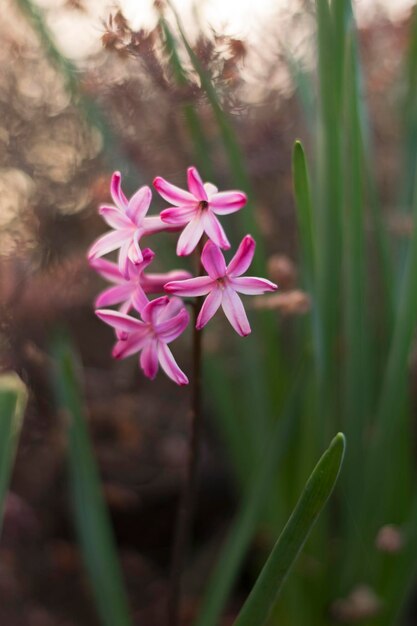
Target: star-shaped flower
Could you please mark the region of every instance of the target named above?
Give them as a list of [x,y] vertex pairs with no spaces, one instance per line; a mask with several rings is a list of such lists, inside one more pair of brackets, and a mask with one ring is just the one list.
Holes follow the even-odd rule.
[[90,260],[102,256],[115,250],[119,249],[119,269],[127,277],[128,271],[128,258],[133,264],[142,263],[143,255],[139,243],[142,236],[173,228],[163,222],[159,216],[146,216],[152,197],[151,189],[147,186],[141,187],[128,201],[121,188],[121,172],[114,172],[112,177],[110,190],[115,206],[104,204],[100,206],[99,212],[112,229],[97,240],[90,249],[88,255]]
[[189,167],[187,171],[188,191],[179,188],[160,177],[155,178],[153,184],[160,195],[174,206],[161,211],[161,217],[164,222],[172,226],[185,227],[179,238],[177,246],[177,255],[182,256],[189,255],[196,247],[204,232],[219,247],[225,249],[230,248],[230,244],[224,231],[216,215],[226,215],[237,211],[244,206],[247,200],[246,195],[239,191],[232,191],[218,192],[217,187],[210,183],[203,183],[196,167]]
[[189,320],[189,315],[182,302],[178,297],[170,299],[165,295],[148,303],[141,312],[141,320],[117,311],[103,309],[95,311],[98,317],[124,335],[126,338],[116,342],[113,351],[113,356],[118,359],[125,358],[135,353],[140,352],[140,366],[147,377],[151,379],[155,378],[160,365],[169,378],[179,385],[188,384],[188,378],[178,366],[168,345],[178,337],[185,329]]
[[205,244],[201,258],[202,263],[208,275],[181,281],[173,281],[165,284],[165,291],[180,296],[207,296],[202,306],[196,322],[196,328],[200,329],[205,326],[221,305],[228,320],[239,335],[244,336],[248,335],[251,331],[244,307],[238,293],[253,295],[276,290],[278,286],[266,279],[242,276],[247,270],[251,263],[255,252],[255,240],[248,234],[243,239],[228,266],[227,267],[221,249],[210,240]]
[[145,268],[151,263],[156,254],[148,248],[142,250],[143,261],[135,265],[128,258],[128,277],[121,273],[117,264],[101,258],[93,259],[89,263],[102,277],[114,284],[99,294],[95,302],[95,308],[101,308],[121,304],[120,312],[127,313],[133,308],[140,313],[149,301],[147,294],[163,293],[165,284],[171,280],[183,280],[192,277],[189,272],[182,270],[174,270],[164,273],[144,273]]

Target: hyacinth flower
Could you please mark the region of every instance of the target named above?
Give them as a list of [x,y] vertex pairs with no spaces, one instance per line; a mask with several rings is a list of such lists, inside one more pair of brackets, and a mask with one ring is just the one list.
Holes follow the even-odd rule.
[[88,254],[89,261],[119,249],[119,268],[122,275],[128,276],[128,259],[134,264],[140,264],[143,260],[143,255],[139,243],[140,239],[144,236],[170,229],[168,225],[162,221],[159,216],[146,216],[152,197],[151,189],[147,186],[142,187],[128,200],[121,188],[121,172],[113,172],[110,189],[115,206],[104,204],[99,207],[99,213],[112,229],[100,237],[91,247]]
[[237,211],[245,205],[247,198],[242,191],[232,191],[218,192],[217,187],[210,183],[204,183],[195,167],[189,167],[187,173],[188,191],[183,190],[160,177],[155,178],[153,184],[158,193],[173,206],[161,211],[161,218],[168,226],[185,227],[179,238],[177,245],[177,256],[188,256],[196,247],[204,232],[219,248],[230,249],[230,244],[224,231],[216,215],[226,215]]
[[174,270],[163,273],[144,273],[145,268],[153,261],[155,254],[151,249],[147,248],[142,251],[143,259],[141,263],[135,265],[129,259],[127,276],[121,273],[118,264],[112,262],[102,258],[92,259],[89,264],[104,278],[113,284],[98,295],[95,301],[95,307],[100,308],[120,304],[120,312],[127,313],[133,308],[140,313],[149,301],[147,294],[164,293],[164,285],[171,280],[183,280],[192,277],[189,272],[182,270]]
[[171,351],[167,345],[176,339],[185,329],[189,320],[189,315],[182,302],[178,297],[170,299],[165,295],[148,303],[142,310],[140,320],[124,313],[112,310],[101,309],[96,311],[96,315],[106,323],[115,328],[117,332],[125,334],[126,338],[116,342],[113,351],[113,357],[121,359],[140,352],[140,366],[146,376],[151,379],[155,378],[160,365],[169,378],[179,385],[188,385],[188,378],[177,364]]
[[252,262],[255,250],[255,240],[248,234],[243,239],[228,266],[219,247],[209,240],[205,245],[201,257],[201,262],[208,275],[185,280],[168,282],[165,286],[166,292],[181,296],[207,296],[200,310],[196,323],[197,330],[203,328],[214,315],[221,306],[227,318],[234,329],[240,336],[247,336],[251,330],[243,304],[238,294],[254,295],[276,290],[277,285],[266,279],[242,276],[247,270]]

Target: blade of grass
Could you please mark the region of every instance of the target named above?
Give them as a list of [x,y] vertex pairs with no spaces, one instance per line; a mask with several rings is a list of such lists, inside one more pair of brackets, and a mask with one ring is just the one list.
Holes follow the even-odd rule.
[[390,570],[386,579],[388,583],[387,587],[384,591],[385,610],[383,615],[378,618],[378,626],[394,626],[404,622],[400,619],[405,606],[406,601],[410,596],[417,577],[417,564],[415,556],[417,552],[417,493],[414,497],[410,507],[410,512],[407,521],[401,529],[403,543],[403,547],[400,553],[390,560]]
[[[248,413],[256,414],[259,420],[253,433],[254,440],[258,439],[262,448],[268,431],[268,421],[271,421],[271,415],[282,407],[283,397],[285,390],[286,369],[282,367],[276,326],[273,317],[266,312],[259,312],[256,317],[259,321],[259,331],[263,336],[264,355],[262,356],[256,340],[249,336],[241,346],[243,356],[242,363],[244,371],[242,375],[246,380],[243,388],[247,398]],[[238,142],[232,125],[222,106],[214,84],[189,43],[180,18],[172,3],[167,2],[174,16],[181,39],[192,65],[200,80],[202,88],[206,94],[219,128],[225,150],[227,154],[234,183],[248,194],[248,204],[239,215],[242,226],[242,234],[251,233],[257,241],[257,251],[251,268],[254,273],[265,273],[266,256],[262,238],[251,203],[253,196],[250,180],[246,170],[243,154]],[[251,375],[247,376],[247,363],[252,363]]]
[[324,421],[323,437],[327,436],[331,427],[332,418],[335,408],[335,394],[330,394],[329,389],[336,389],[334,361],[334,354],[339,326],[341,279],[342,216],[343,180],[341,162],[341,93],[335,88],[343,84],[340,76],[343,66],[337,54],[329,54],[329,49],[333,49],[336,34],[328,0],[316,0],[319,73],[319,109],[320,113],[319,162],[319,183],[318,188],[321,192],[318,204],[321,208],[318,218],[317,234],[320,245],[317,250],[317,304],[319,309],[316,345],[319,349],[318,360],[319,369],[318,400],[319,413]]
[[252,266],[256,272],[265,272],[266,258],[258,225],[255,219],[252,208],[253,194],[251,182],[247,173],[242,152],[236,137],[235,132],[226,112],[224,111],[215,87],[209,75],[205,70],[190,44],[186,35],[179,15],[170,1],[167,2],[175,18],[178,30],[182,41],[192,65],[200,80],[202,88],[206,94],[218,126],[229,161],[230,167],[236,186],[246,192],[248,196],[248,205],[241,215],[241,222],[244,230],[241,234],[251,233],[258,242],[257,254]]
[[293,174],[293,184],[296,207],[296,211],[299,235],[301,247],[301,254],[306,281],[307,286],[310,292],[313,292],[315,269],[314,230],[313,229],[313,214],[309,175],[303,144],[298,140],[294,143],[292,164]]
[[347,486],[349,506],[353,506],[358,492],[357,486],[360,481],[361,465],[363,458],[363,432],[370,412],[369,389],[370,378],[369,330],[366,311],[367,307],[366,296],[367,292],[365,254],[365,225],[364,218],[362,140],[358,106],[359,96],[358,77],[356,73],[355,51],[351,33],[346,46],[346,132],[347,138],[345,171],[350,184],[346,186],[344,231],[345,235],[344,256],[344,266],[346,279],[345,298],[345,335],[346,339],[345,376],[344,426],[349,442],[349,451],[345,461],[347,469],[345,474]]
[[403,135],[403,142],[404,150],[401,186],[399,195],[400,199],[400,205],[404,210],[411,205],[413,198],[413,191],[415,184],[415,178],[417,163],[417,82],[416,78],[417,74],[417,7],[414,6],[410,23],[409,46],[406,57],[405,78],[406,83],[405,96],[403,115],[404,124]]
[[[357,487],[361,489],[360,509],[358,506],[359,523],[365,544],[371,547],[378,530],[396,510],[396,491],[395,480],[398,470],[398,465],[406,461],[391,454],[392,448],[391,442],[398,442],[398,437],[407,436],[406,422],[409,413],[404,410],[408,362],[415,326],[417,322],[417,291],[415,287],[415,277],[417,273],[417,190],[416,188],[413,203],[414,230],[409,246],[404,273],[402,278],[396,314],[394,330],[381,388],[374,428],[374,433],[365,463],[364,481]],[[357,563],[361,561],[360,546],[354,543],[344,564],[351,579],[357,572]],[[381,485],[386,486],[383,499],[381,495]]]
[[17,446],[22,424],[28,396],[26,387],[19,377],[14,373],[8,373],[0,375],[0,533],[3,519],[4,507],[5,500],[9,486]]
[[334,439],[315,467],[291,516],[276,543],[251,592],[234,623],[234,626],[262,626],[266,621],[277,600],[281,588],[284,583],[310,532],[334,488],[343,460],[345,448],[345,439],[343,434],[339,433]]
[[75,522],[83,554],[85,564],[94,594],[97,608],[103,626],[132,626],[127,599],[108,512],[103,499],[98,471],[94,458],[87,427],[81,389],[81,368],[68,341],[59,339],[54,342],[53,350],[55,357],[54,386],[59,408],[64,411],[67,421],[69,441],[69,467]]
[[207,588],[200,610],[196,626],[216,626],[228,597],[232,589],[264,508],[267,497],[268,491],[295,430],[296,422],[296,412],[301,394],[301,386],[305,368],[301,367],[283,413],[271,434],[270,441],[263,460],[257,468],[250,487],[247,494],[227,536],[218,561],[210,577]]
[[[204,132],[200,117],[197,110],[192,103],[187,103],[182,106],[186,123],[193,145],[198,168],[203,174],[205,179],[214,180],[214,174],[210,154],[210,144]],[[159,20],[159,24],[163,35],[165,47],[170,60],[176,82],[181,87],[186,87],[189,83],[186,72],[183,67],[177,49],[177,42],[168,23],[164,17],[162,7],[160,7]]]

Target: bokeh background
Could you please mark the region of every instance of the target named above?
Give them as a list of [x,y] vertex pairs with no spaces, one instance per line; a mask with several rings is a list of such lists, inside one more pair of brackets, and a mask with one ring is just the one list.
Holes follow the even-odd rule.
[[[186,49],[173,14],[164,4],[133,0],[112,4],[90,0],[5,0],[0,17],[0,368],[17,370],[31,391],[6,511],[0,549],[0,623],[10,626],[88,626],[99,623],[75,534],[68,491],[65,421],[52,397],[50,377],[52,336],[65,327],[82,359],[90,431],[118,547],[135,624],[158,626],[163,623],[172,532],[185,459],[189,394],[161,376],[153,383],[141,376],[135,358],[116,363],[111,360],[112,332],[95,318],[92,303],[103,282],[87,267],[86,249],[106,228],[97,213],[98,204],[108,200],[111,171],[120,169],[128,193],[159,175],[183,187],[187,165],[194,164],[221,189],[250,186],[250,213],[258,231],[261,253],[257,267],[280,285],[279,295],[248,303],[255,338],[244,352],[221,316],[212,322],[206,334],[205,428],[193,545],[185,576],[184,625],[193,623],[224,537],[248,489],[275,419],[286,413],[303,364],[304,353],[315,352],[306,330],[314,313],[315,296],[302,265],[291,166],[293,140],[301,138],[309,156],[315,196],[330,183],[320,160],[320,76],[315,3],[309,0],[273,2],[269,0],[174,2],[190,45],[218,100],[219,114]],[[355,3],[360,119],[372,159],[357,161],[364,178],[371,163],[373,191],[363,201],[363,232],[374,366],[369,377],[372,399],[364,413],[361,454],[353,462],[361,466],[375,424],[372,420],[393,334],[385,329],[384,287],[372,206],[377,195],[378,219],[399,275],[391,281],[395,293],[413,234],[411,206],[415,160],[413,103],[415,39],[414,2],[362,0]],[[282,612],[270,624],[416,624],[413,557],[398,589],[385,596],[395,557],[385,556],[374,577],[374,553],[411,552],[402,535],[414,491],[415,377],[413,321],[400,378],[405,387],[397,404],[409,411],[401,432],[410,449],[379,448],[379,460],[395,477],[404,498],[395,519],[395,500],[387,495],[391,508],[378,522],[378,532],[362,530],[363,515],[350,494],[359,481],[348,477],[335,506],[294,576],[301,580],[284,595]],[[219,624],[231,624],[260,566],[326,441],[343,425],[339,407],[347,405],[343,369],[349,333],[334,333],[331,364],[336,373],[326,411],[335,418],[315,421],[308,432],[318,434],[309,450],[302,420],[295,426],[269,488],[274,492],[259,515]],[[277,362],[269,360],[269,407],[265,425],[263,392],[256,377],[257,362],[251,351],[270,326],[277,337]],[[155,266],[163,272],[172,269],[175,235],[161,237]],[[241,396],[242,383],[252,395],[250,428],[233,398]],[[315,365],[298,395],[307,400],[300,413],[310,416]],[[229,216],[234,247],[250,226],[237,215]],[[189,334],[177,343],[178,360],[190,371]],[[357,550],[356,559],[344,570],[343,538]],[[403,609],[402,617],[384,616],[391,594]],[[373,481],[373,498],[384,501],[386,484]],[[337,38],[321,46],[330,60],[337,54]],[[335,261],[335,282],[346,280],[347,268]],[[341,312],[346,311],[348,294],[344,291],[334,295]],[[174,37],[174,50],[168,46],[160,15]],[[218,120],[225,119],[234,137],[231,145]],[[353,174],[345,164],[345,191],[349,189]],[[153,213],[163,207],[155,193]],[[351,133],[349,118],[342,118],[348,137]],[[318,231],[317,250],[327,245]],[[228,399],[222,392],[227,385],[234,391]]]

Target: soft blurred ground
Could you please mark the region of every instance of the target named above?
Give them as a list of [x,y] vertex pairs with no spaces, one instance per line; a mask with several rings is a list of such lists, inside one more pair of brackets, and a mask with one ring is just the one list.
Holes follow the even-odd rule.
[[[192,102],[198,108],[215,154],[215,181],[221,189],[230,186],[228,169],[208,105],[197,81],[187,88],[176,87],[156,29],[132,33],[114,9],[101,23],[91,4],[70,0],[58,8],[48,2],[48,21],[58,35],[63,13],[74,49],[88,37],[83,28],[94,13],[95,45],[80,56],[77,79],[69,81],[66,67],[58,68],[23,13],[11,2],[3,3],[0,30],[0,357],[1,368],[16,368],[30,387],[32,395],[7,508],[4,534],[0,546],[0,623],[9,626],[82,626],[96,623],[74,537],[66,489],[65,448],[61,418],[54,410],[48,384],[48,344],[54,327],[68,326],[86,367],[86,388],[93,438],[138,624],[161,625],[161,599],[165,591],[171,533],[183,464],[188,394],[160,376],[154,384],[141,377],[135,359],[115,364],[110,357],[112,334],[93,315],[92,302],[102,282],[86,267],[85,252],[92,240],[105,230],[95,208],[108,197],[108,182],[113,167],[126,172],[129,191],[159,174],[183,186],[186,167],[194,161],[181,105]],[[261,49],[244,39],[207,28],[194,29],[195,48],[210,73],[237,130],[256,195],[256,209],[269,254],[271,278],[278,278],[284,293],[297,288],[296,265],[297,254],[290,170],[291,145],[297,136],[309,139],[285,60],[289,38],[299,61],[311,68],[312,23],[306,1],[294,13],[276,11],[264,31]],[[371,18],[365,7],[361,43],[376,151],[378,176],[387,218],[396,236],[407,236],[410,224],[400,219],[393,201],[392,183],[400,169],[396,143],[399,130],[393,113],[398,102],[402,58],[407,40],[408,16],[393,24],[382,10]],[[196,557],[189,570],[187,610],[191,616],[212,556],[233,509],[233,483],[208,411],[196,532]],[[216,350],[225,339],[221,320],[207,332],[207,349]],[[187,338],[177,347],[178,359],[188,370]],[[281,323],[291,327],[291,318],[277,311]],[[246,586],[243,573],[240,592]],[[90,123],[97,118],[100,129]],[[155,212],[162,206],[155,200]]]

